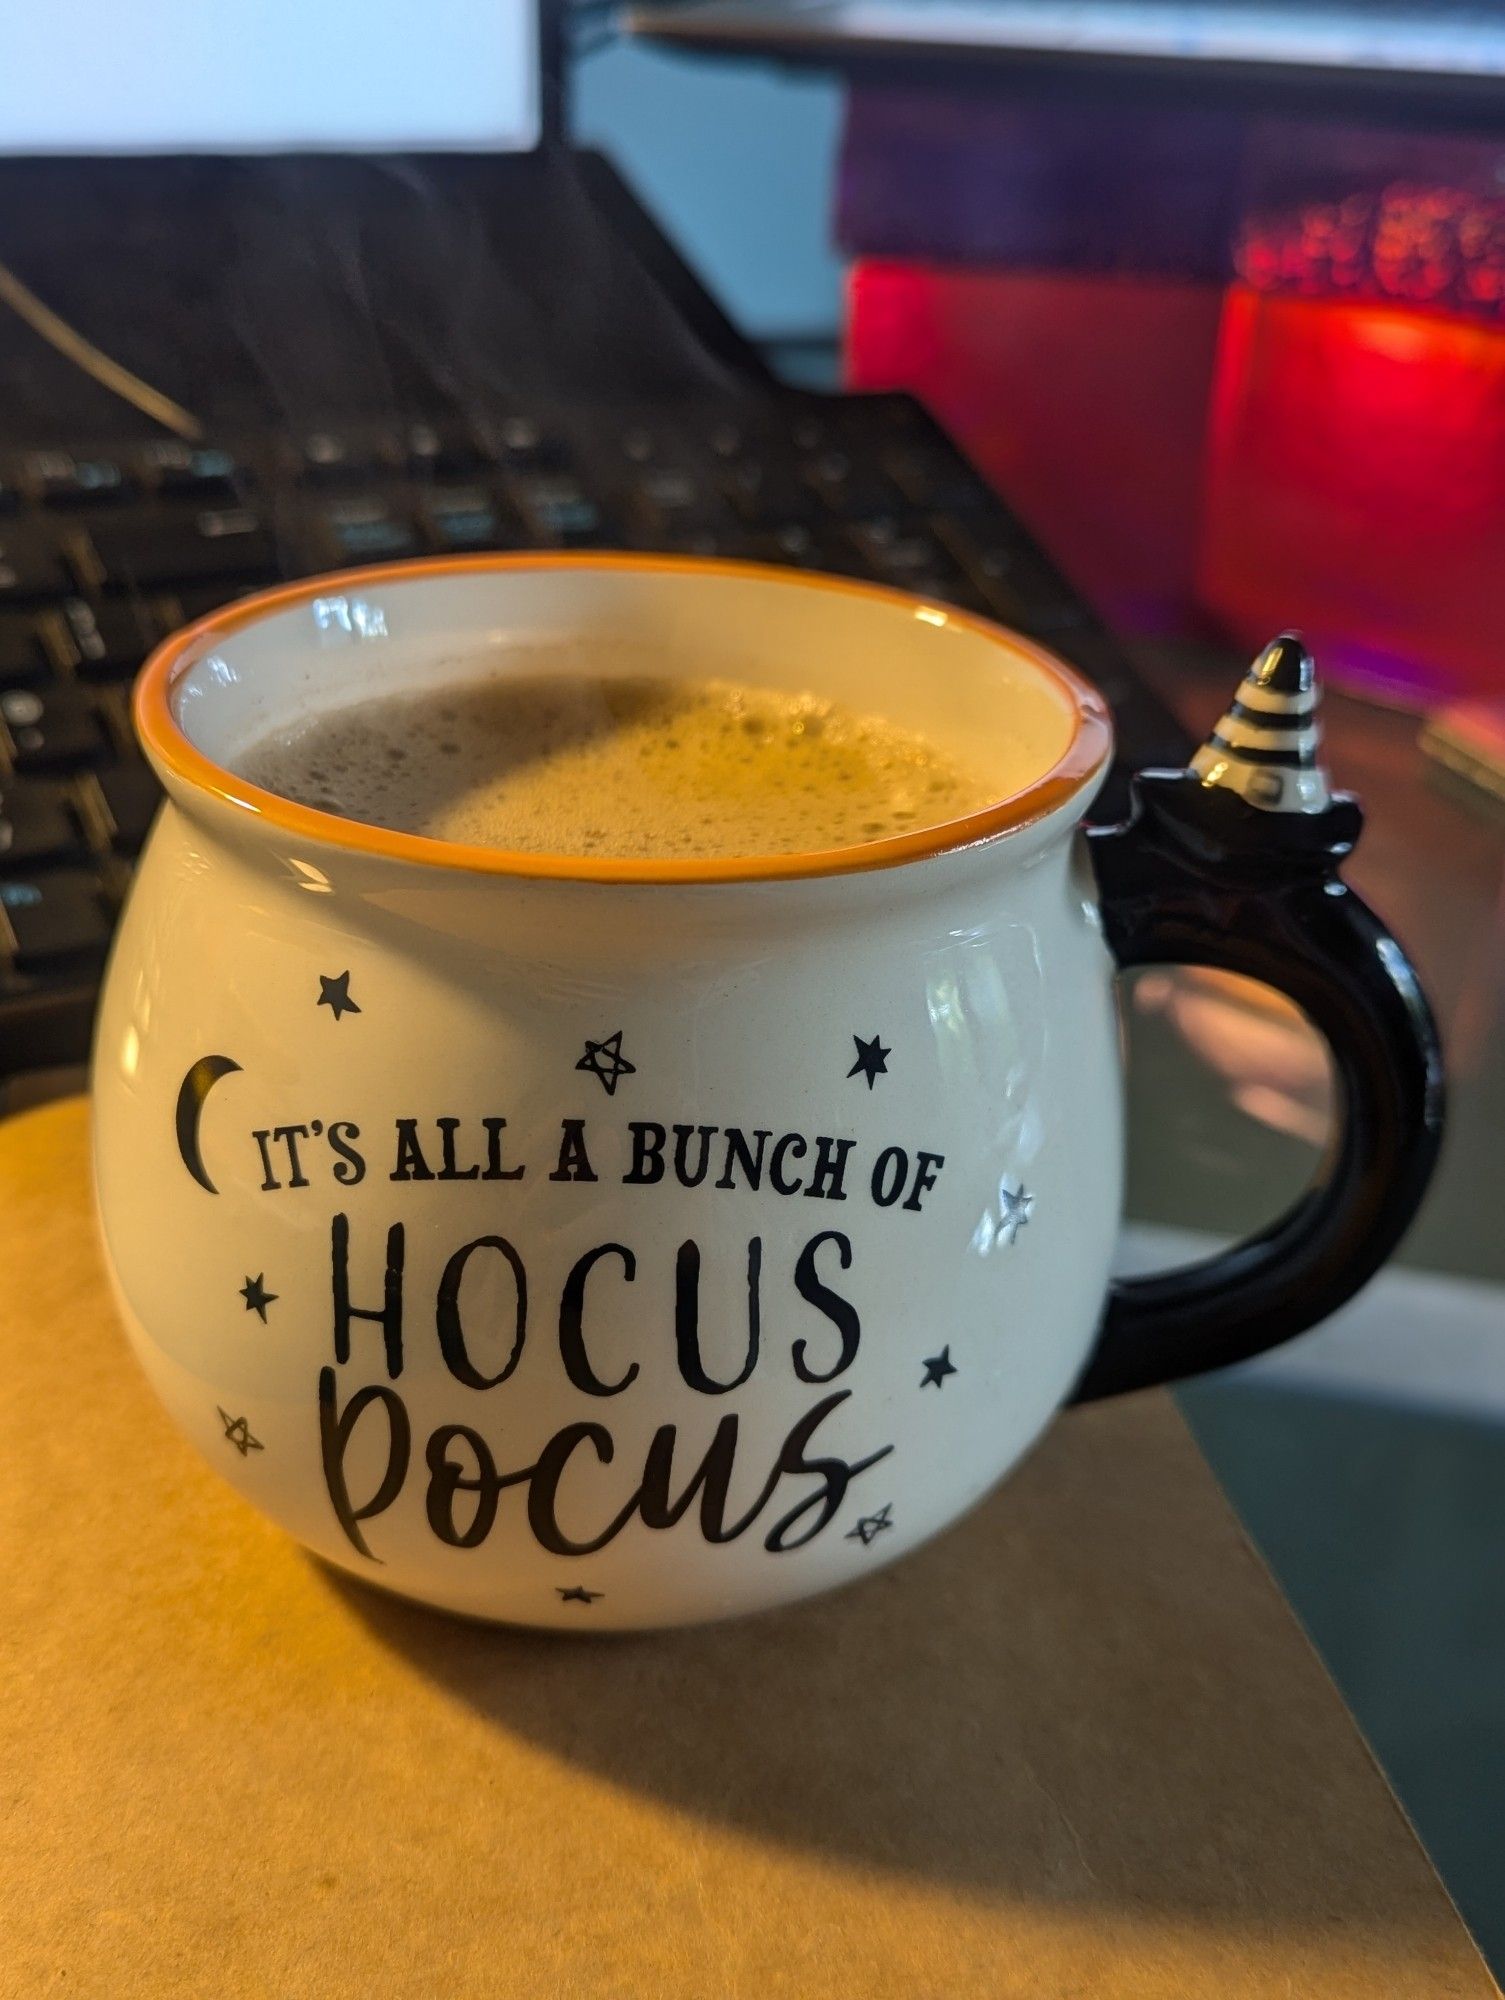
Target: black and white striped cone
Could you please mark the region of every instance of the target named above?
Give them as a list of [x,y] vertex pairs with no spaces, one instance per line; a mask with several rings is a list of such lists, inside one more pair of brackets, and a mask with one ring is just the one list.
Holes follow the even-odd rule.
[[1234,791],[1252,806],[1271,811],[1310,814],[1324,811],[1333,799],[1319,758],[1320,730],[1316,712],[1320,697],[1313,660],[1298,635],[1287,631],[1265,647],[1247,673],[1231,706],[1189,765],[1204,785]]

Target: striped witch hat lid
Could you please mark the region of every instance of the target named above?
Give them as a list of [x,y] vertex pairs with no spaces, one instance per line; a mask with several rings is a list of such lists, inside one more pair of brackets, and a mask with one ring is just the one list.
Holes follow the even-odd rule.
[[1205,786],[1233,790],[1248,803],[1264,810],[1310,814],[1326,810],[1332,798],[1325,772],[1319,761],[1320,729],[1316,714],[1320,698],[1313,659],[1296,633],[1287,632],[1268,643],[1249,669],[1233,702],[1189,765]]

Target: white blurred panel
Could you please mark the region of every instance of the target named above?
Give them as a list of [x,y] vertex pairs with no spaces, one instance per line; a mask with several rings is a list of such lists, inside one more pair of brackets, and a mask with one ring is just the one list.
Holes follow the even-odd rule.
[[0,153],[434,149],[523,150],[536,145],[540,120],[536,0],[138,0],[0,0]]

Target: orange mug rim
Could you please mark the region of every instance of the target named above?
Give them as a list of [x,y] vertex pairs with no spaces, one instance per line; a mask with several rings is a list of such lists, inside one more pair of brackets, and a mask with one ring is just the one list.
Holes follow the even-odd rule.
[[[323,574],[235,600],[172,635],[153,651],[134,686],[133,715],[140,741],[160,772],[289,836],[379,859],[517,879],[676,886],[784,881],[869,872],[936,857],[1041,821],[1082,793],[1107,764],[1114,738],[1105,698],[1069,666],[1033,641],[995,622],[882,585],[740,560],[632,553],[520,551],[419,559]],[[1073,718],[1072,736],[1056,762],[1021,789],[961,818],[855,846],[806,852],[685,859],[639,859],[514,852],[396,831],[295,803],[243,779],[192,744],[172,710],[177,682],[212,644],[263,618],[324,596],[416,580],[477,574],[515,575],[541,569],[730,577],[799,589],[845,593],[959,627],[1025,656],[1067,695]]]

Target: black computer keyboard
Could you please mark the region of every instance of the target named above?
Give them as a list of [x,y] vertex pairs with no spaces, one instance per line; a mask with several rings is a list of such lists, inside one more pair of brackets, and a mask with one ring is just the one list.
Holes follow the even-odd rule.
[[172,628],[233,597],[286,578],[363,563],[493,549],[621,547],[743,557],[875,579],[988,615],[1039,638],[1093,677],[1116,708],[1121,750],[1104,811],[1119,810],[1127,768],[1179,758],[1182,733],[1132,673],[1114,639],[967,462],[908,398],[823,400],[802,397],[792,404],[651,413],[529,413],[489,427],[340,422],[287,439],[223,439],[207,445],[119,441],[0,455],[0,1077],[83,1060],[109,935],[160,796],[129,727],[128,686],[147,653]]

